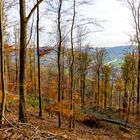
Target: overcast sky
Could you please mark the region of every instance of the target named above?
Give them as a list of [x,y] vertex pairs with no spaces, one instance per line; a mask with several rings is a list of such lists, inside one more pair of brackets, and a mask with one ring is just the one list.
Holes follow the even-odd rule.
[[[96,47],[109,47],[128,44],[129,40],[129,35],[132,35],[133,33],[133,21],[131,16],[131,12],[123,3],[118,1],[119,0],[91,0],[93,1],[92,4],[82,7],[82,10],[78,11],[78,13],[85,15],[86,18],[98,18],[99,20],[103,20],[105,21],[100,23],[103,27],[102,31],[98,32],[92,32],[90,35],[89,33],[88,41],[93,45]],[[46,35],[43,34],[44,37],[42,37],[41,43],[42,47],[45,43],[46,44]],[[51,30],[52,23],[50,21],[50,26],[48,26],[49,24],[49,22],[47,22],[47,25],[50,29]],[[46,22],[41,22],[40,20],[40,24],[42,24],[46,25]],[[47,36],[48,39],[50,37],[48,36]],[[18,11],[15,12],[18,13]],[[49,31],[49,29],[46,30]]]
[[84,12],[90,17],[95,17],[102,20],[105,20],[105,22],[101,23],[104,28],[101,32],[92,33],[90,39],[95,46],[104,47],[109,47],[113,46],[122,45],[128,44],[129,40],[129,36],[128,35],[132,34],[133,28],[132,24],[131,11],[124,5],[120,2],[116,0],[94,0],[93,5],[89,5],[84,7]]

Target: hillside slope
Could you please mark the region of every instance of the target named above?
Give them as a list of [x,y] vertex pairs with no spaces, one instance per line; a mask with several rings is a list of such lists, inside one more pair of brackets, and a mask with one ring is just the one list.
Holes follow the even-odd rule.
[[[114,47],[107,47],[105,48],[107,53],[106,56],[105,64],[106,63],[112,65],[114,67],[120,67],[123,62],[124,55],[129,52],[130,52],[130,46],[116,46]],[[52,64],[52,63],[56,63],[55,61],[57,57],[57,53],[56,50],[52,49],[53,50],[49,53],[45,55],[41,58],[41,64],[46,66]],[[95,48],[88,48],[88,52],[92,55],[95,50]],[[46,47],[42,47],[42,48],[39,49],[41,50],[45,48]],[[85,51],[85,48],[83,48],[82,51]]]
[[106,62],[110,64],[115,67],[120,67],[123,62],[124,56],[126,53],[130,52],[130,46],[117,46],[115,47],[110,47],[106,48],[107,53]]

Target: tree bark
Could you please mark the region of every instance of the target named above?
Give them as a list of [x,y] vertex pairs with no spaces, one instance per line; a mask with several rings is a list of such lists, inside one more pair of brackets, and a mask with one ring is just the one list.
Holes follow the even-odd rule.
[[138,59],[138,68],[137,81],[137,106],[136,111],[138,115],[139,113],[139,108],[140,104],[139,106],[140,98],[140,43],[138,46],[138,56],[139,54]]
[[[38,87],[39,101],[39,116],[42,117],[42,101],[41,88],[41,79],[40,74],[41,76],[40,69],[40,64],[39,51],[39,4],[37,7],[37,47],[38,61]],[[38,2],[38,0],[37,0],[37,4]]]
[[19,78],[18,74],[18,70],[19,72],[18,68],[18,64],[19,60],[18,62],[19,58],[19,54],[18,50],[19,46],[19,40],[18,35],[19,37],[19,32],[16,27],[15,29],[14,27],[15,33],[14,31],[15,43],[15,48],[16,46],[15,51],[15,81],[16,85],[15,89],[17,93],[18,89],[17,86],[18,88],[18,76]]
[[57,57],[58,71],[58,101],[59,105],[58,120],[58,127],[61,127],[61,48],[62,46],[61,47],[62,43],[61,26],[61,12],[62,4],[63,0],[59,0],[58,13],[57,12],[58,16],[57,24],[58,32],[58,38],[59,36],[58,45],[58,50]]
[[24,87],[25,81],[25,69],[26,53],[27,31],[26,15],[25,1],[26,0],[21,0],[19,1],[20,5],[20,67],[19,82],[19,93],[20,97],[19,102],[19,120],[24,123],[28,122],[27,121],[26,113],[25,98],[25,91]]
[[27,39],[27,24],[31,16],[36,9],[37,7],[43,0],[39,0],[34,6],[29,13],[27,17],[26,16],[26,4],[25,0],[19,0],[20,10],[20,66],[19,83],[19,93],[20,97],[19,102],[19,119],[21,122],[26,123],[27,121],[26,112],[25,95],[25,69],[26,55]]
[[69,126],[70,130],[72,128],[73,118],[72,120],[73,116],[73,72],[74,58],[74,52],[73,48],[74,50],[73,37],[73,31],[75,22],[76,10],[76,1],[74,0],[73,3],[73,15],[71,29],[71,55],[72,59],[71,57],[70,71],[70,101],[71,101],[70,105],[70,109],[72,113],[71,112],[72,116],[70,116]]
[[4,47],[3,40],[3,0],[0,0],[0,55],[1,65],[0,63],[1,67],[1,79],[2,93],[2,100],[1,107],[0,122],[1,126],[4,122],[4,120],[3,116],[5,116],[5,111],[6,97],[5,89],[4,78],[4,64],[3,60],[4,62],[3,51]]
[[127,86],[127,79],[125,79],[125,83],[124,87],[125,85],[124,90],[123,104],[123,113],[126,113],[127,111],[128,103],[128,99]]
[[101,106],[100,105],[100,67],[98,65],[97,78],[97,107]]

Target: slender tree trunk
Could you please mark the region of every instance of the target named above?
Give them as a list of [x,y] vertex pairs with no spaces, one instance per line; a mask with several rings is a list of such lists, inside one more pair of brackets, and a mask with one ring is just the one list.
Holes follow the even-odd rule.
[[107,104],[107,84],[105,82],[105,87],[104,100],[104,107],[106,110]]
[[[30,82],[33,83],[33,73],[32,60],[32,53],[33,49],[31,48],[29,48],[29,57],[30,61],[29,59],[30,63],[29,61],[30,69]],[[30,92],[33,93],[33,87],[31,87]]]
[[82,82],[82,70],[80,65],[80,92],[81,102],[82,105],[83,101],[83,88],[82,85],[83,87]]
[[98,66],[97,79],[97,105],[99,108],[100,104],[100,73],[99,66]]
[[78,56],[79,60],[79,68],[80,66],[79,71],[79,90],[81,101],[82,108],[83,108],[82,101],[83,103],[82,99],[83,97],[83,93],[82,82],[82,77],[83,73],[82,69],[82,65],[81,60],[82,62],[82,56],[81,45],[81,41],[80,37],[78,41],[79,49],[79,58]]
[[11,83],[11,79],[10,68],[10,61],[9,57],[10,59],[10,54],[7,52],[5,52],[5,62],[4,60],[6,72],[7,82],[7,87],[6,85],[7,88],[5,89],[9,90],[9,86],[8,83]]
[[3,0],[0,0],[0,55],[1,65],[0,63],[1,67],[1,80],[2,94],[2,102],[1,107],[0,122],[1,126],[4,122],[4,120],[3,116],[5,116],[5,111],[6,97],[5,89],[4,78],[4,64],[3,60],[4,62],[3,51],[4,47],[3,40]]
[[61,48],[62,46],[61,47],[62,43],[61,26],[61,12],[62,4],[63,0],[59,0],[58,15],[58,19],[57,23],[58,33],[59,38],[58,45],[58,52],[57,57],[58,57],[57,61],[58,67],[58,101],[60,109],[60,111],[58,113],[58,127],[61,127]]
[[21,0],[19,1],[20,5],[20,68],[19,83],[20,101],[19,99],[19,120],[24,123],[28,122],[27,121],[26,113],[25,98],[25,91],[24,87],[25,81],[25,69],[26,53],[26,45],[27,31],[26,14],[25,9],[26,11],[25,4],[25,0]]
[[37,7],[43,0],[39,0],[34,6],[29,13],[27,17],[26,16],[26,4],[25,0],[19,0],[20,10],[20,65],[19,63],[20,67],[19,82],[19,93],[20,97],[19,102],[19,119],[21,122],[26,123],[27,121],[26,112],[25,95],[25,86],[24,88],[25,80],[25,69],[26,55],[27,39],[27,24],[34,11],[35,11]]
[[139,54],[138,61],[138,68],[137,81],[137,106],[136,111],[138,115],[139,113],[139,109],[140,95],[140,43],[138,46],[138,56]]
[[16,89],[17,91],[18,79],[18,49],[16,47],[15,53],[16,57],[15,55],[15,66],[16,64],[15,68],[16,70],[15,69],[16,73],[16,78],[15,76],[16,84]]
[[132,110],[134,116],[135,108],[135,79],[132,83]]
[[[38,87],[39,101],[39,116],[42,117],[42,102],[41,89],[41,83],[40,70],[40,64],[39,51],[39,4],[37,7],[37,47],[38,61]],[[37,0],[37,4],[38,2],[38,0]]]
[[131,92],[128,103],[128,107],[126,120],[125,129],[127,128],[128,121],[131,107],[131,104],[133,92],[133,87],[132,85],[131,89],[132,87]]
[[82,107],[84,110],[85,102],[85,90],[86,86],[85,83],[86,85],[85,80],[86,75],[84,74],[83,73],[82,80]]
[[35,100],[37,98],[36,87],[36,49],[34,44],[34,67],[33,65],[34,69],[34,87],[33,92],[34,90]]
[[110,96],[110,107],[112,107],[113,94],[113,87],[114,87],[113,83],[113,79],[112,77],[111,83]]
[[132,79],[132,84],[131,82],[132,90],[132,98],[131,96],[132,100],[131,98],[132,102],[132,112],[134,116],[135,109],[134,104],[135,106],[135,87],[136,77],[134,75],[135,75],[135,51],[133,47],[132,53],[133,59],[132,72],[132,76],[134,76],[133,78]]
[[14,34],[15,38],[15,48],[16,46],[15,51],[15,73],[16,71],[15,76],[15,80],[16,85],[15,89],[17,93],[18,87],[18,51],[19,41],[18,34],[19,36],[19,32],[15,27],[14,31],[15,30]]
[[65,49],[63,45],[62,52],[62,70],[61,79],[62,83],[61,81],[62,85],[61,83],[62,95],[62,100],[64,100],[64,83],[65,85],[64,80],[64,64],[65,66],[64,59]]
[[101,81],[101,86],[100,87],[102,90],[102,92],[100,92],[100,106],[103,110],[104,108],[104,89],[103,78]]
[[127,111],[128,103],[128,99],[127,86],[127,78],[125,81],[124,93],[123,104],[123,113],[126,113]]
[[72,127],[72,122],[73,124],[72,120],[73,121],[72,117],[73,119],[73,72],[74,58],[74,52],[73,47],[74,49],[73,38],[73,31],[75,22],[76,10],[76,1],[74,0],[73,3],[73,15],[71,29],[71,53],[72,59],[71,57],[70,71],[70,101],[71,99],[70,109],[72,112],[72,116],[70,118],[69,127],[71,130]]
[[119,91],[118,95],[119,93],[119,110],[121,106],[121,92]]

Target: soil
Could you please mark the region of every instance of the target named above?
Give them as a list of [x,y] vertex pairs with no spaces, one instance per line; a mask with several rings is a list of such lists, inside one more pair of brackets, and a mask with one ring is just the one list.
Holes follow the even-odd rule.
[[[28,109],[27,112],[28,123],[23,125],[24,124],[18,123],[18,109],[16,105],[14,107],[13,105],[9,107],[10,111],[11,112],[6,112],[5,119],[5,125],[0,130],[0,139],[2,140],[9,139],[13,140],[17,139],[21,140],[28,139],[35,140],[33,139],[40,140],[68,140],[140,140],[140,130],[138,129],[133,128],[125,130],[124,130],[122,126],[115,124],[110,123],[108,122],[100,121],[101,126],[99,127],[92,127],[88,126],[81,122],[75,122],[75,126],[71,131],[68,126],[68,119],[63,117],[62,125],[61,129],[57,127],[57,115],[55,114],[50,114],[44,111],[43,113],[43,117],[42,118],[38,117],[38,112],[32,109]],[[130,121],[134,121],[133,117],[131,115],[130,120]],[[140,121],[136,120],[138,124],[138,122]]]

